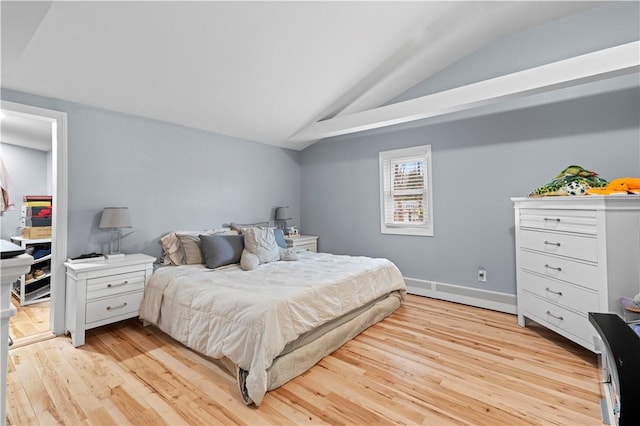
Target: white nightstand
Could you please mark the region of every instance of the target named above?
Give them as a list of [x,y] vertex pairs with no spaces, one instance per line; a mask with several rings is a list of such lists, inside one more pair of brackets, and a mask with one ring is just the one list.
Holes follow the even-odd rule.
[[296,237],[285,237],[285,242],[286,240],[288,248],[293,248],[296,252],[301,251],[308,251],[317,252],[317,244],[318,236],[305,235],[301,235]]
[[107,260],[85,263],[64,263],[67,269],[66,308],[66,331],[70,333],[73,345],[77,347],[85,344],[85,331],[97,327],[130,318],[138,316],[140,304],[143,296],[145,283],[152,275],[155,258],[144,254],[128,254],[124,258],[115,260]]

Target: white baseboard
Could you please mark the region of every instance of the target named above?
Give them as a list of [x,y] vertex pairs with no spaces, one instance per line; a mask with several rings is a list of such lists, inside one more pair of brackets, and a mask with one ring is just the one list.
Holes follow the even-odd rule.
[[512,314],[517,314],[517,304],[516,295],[475,288],[410,278],[405,278],[408,293],[423,296],[479,307]]

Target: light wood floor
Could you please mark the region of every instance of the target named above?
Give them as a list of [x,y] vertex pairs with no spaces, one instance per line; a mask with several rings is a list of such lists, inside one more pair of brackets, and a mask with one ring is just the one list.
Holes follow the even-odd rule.
[[207,360],[180,345],[153,327],[143,328],[135,319],[90,331],[85,346],[73,348],[67,336],[10,350],[8,385],[8,424],[193,424],[202,425],[235,424],[263,425],[272,424],[417,424],[522,425],[527,424],[600,425],[597,359],[594,354],[540,327],[518,328],[515,316],[416,296],[408,296],[406,304],[384,321],[373,326],[322,361],[306,373],[268,394],[259,408],[244,406],[237,393],[234,380]]
[[10,322],[10,327],[9,332],[14,341],[26,337],[44,332],[50,330],[50,304],[48,301],[24,306],[20,306],[20,302],[12,295],[11,301],[17,312],[15,316],[11,317]]

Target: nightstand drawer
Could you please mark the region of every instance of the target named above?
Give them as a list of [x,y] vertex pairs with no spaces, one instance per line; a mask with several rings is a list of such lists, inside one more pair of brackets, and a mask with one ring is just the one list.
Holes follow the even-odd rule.
[[568,259],[525,250],[520,250],[520,267],[524,270],[534,272],[541,275],[568,282],[598,291],[598,266],[585,263],[574,261]]
[[541,229],[582,233],[594,235],[597,233],[596,212],[592,210],[565,210],[543,209],[520,209],[520,227]]
[[143,297],[143,291],[133,293],[129,293],[113,297],[93,301],[86,304],[86,323],[89,324],[111,318],[134,313],[136,316]]
[[306,251],[310,251],[315,252],[317,251],[317,247],[315,243],[311,244],[307,244],[297,245],[293,247],[291,247],[295,252]]
[[90,300],[137,290],[143,290],[145,281],[145,271],[141,270],[136,272],[106,276],[87,280],[87,300]]
[[594,262],[598,262],[597,241],[594,237],[566,233],[548,232],[532,230],[522,230],[520,236],[520,240],[521,247],[538,251]]
[[302,235],[295,237],[289,237],[285,238],[287,245],[287,247],[292,249],[297,252],[306,251],[317,252],[317,244],[318,236]]

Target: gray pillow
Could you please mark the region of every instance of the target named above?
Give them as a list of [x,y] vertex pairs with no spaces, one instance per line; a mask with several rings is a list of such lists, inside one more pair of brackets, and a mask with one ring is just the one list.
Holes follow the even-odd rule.
[[240,235],[200,235],[201,247],[206,267],[212,269],[231,264],[240,263],[242,252],[244,248],[244,237]]

